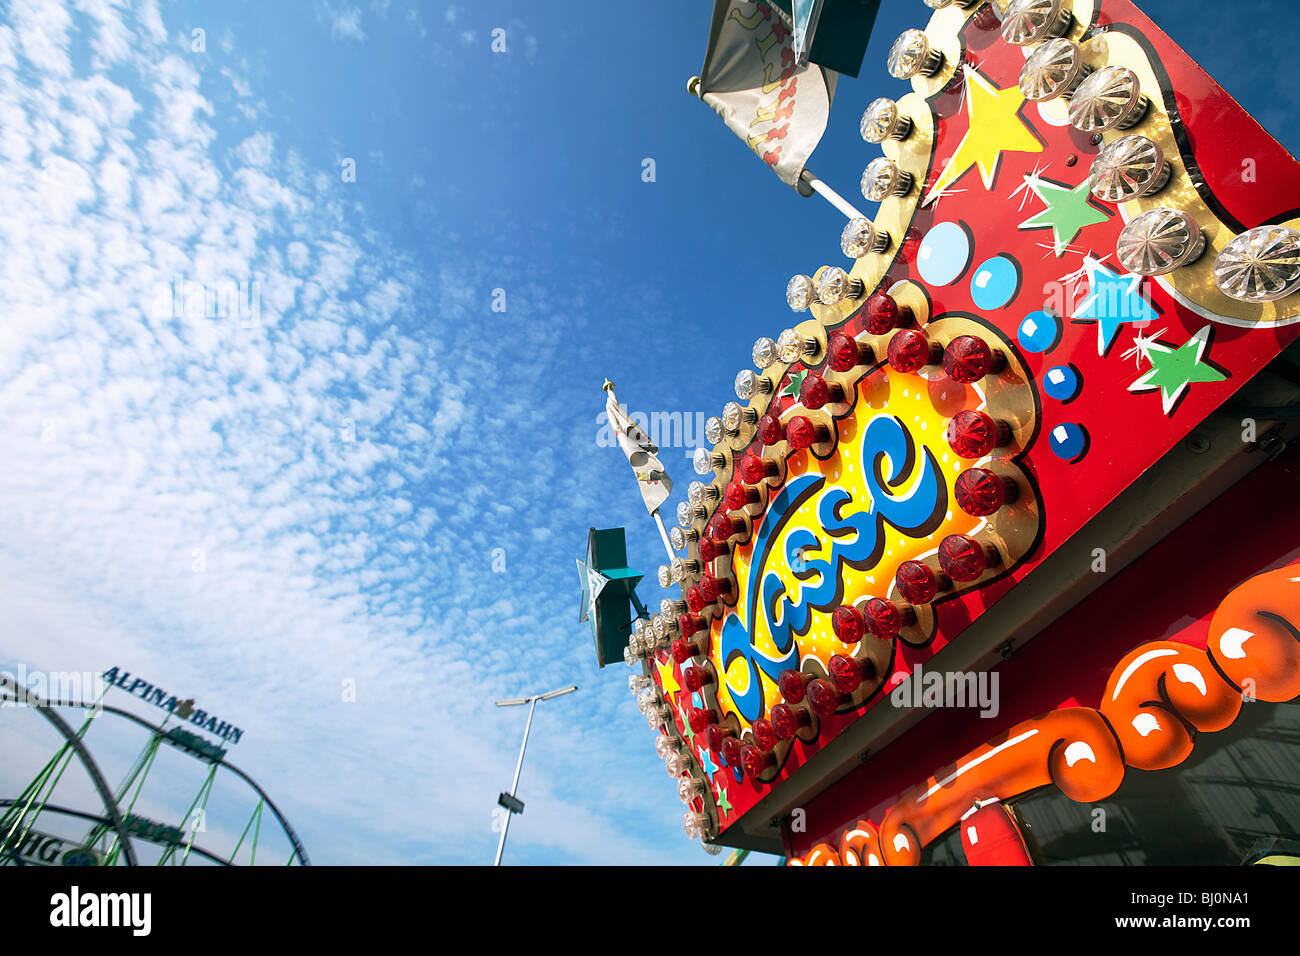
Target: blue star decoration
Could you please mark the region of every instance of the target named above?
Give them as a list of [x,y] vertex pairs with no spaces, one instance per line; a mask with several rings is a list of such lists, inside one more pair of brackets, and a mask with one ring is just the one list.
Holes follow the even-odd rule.
[[706,746],[701,748],[700,757],[700,762],[705,773],[711,777],[719,770],[718,766],[712,761],[710,752]]
[[1084,260],[1089,286],[1089,295],[1075,312],[1073,317],[1076,322],[1096,322],[1098,327],[1098,354],[1105,356],[1123,325],[1132,323],[1140,327],[1157,319],[1159,315],[1152,306],[1138,291],[1142,277],[1137,275],[1120,275],[1109,270],[1098,261],[1090,257]]

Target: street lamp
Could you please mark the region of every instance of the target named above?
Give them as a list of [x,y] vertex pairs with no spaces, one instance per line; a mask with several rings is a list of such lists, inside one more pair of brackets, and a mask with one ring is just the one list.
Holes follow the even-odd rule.
[[507,811],[495,860],[494,866],[500,865],[507,835],[510,816],[517,812],[522,812],[523,804],[515,798],[534,710],[537,702],[549,700],[574,692],[578,689],[576,685],[566,687],[530,697],[497,701],[495,706],[502,707],[530,704],[530,708],[513,782],[509,794],[502,794],[499,802]]

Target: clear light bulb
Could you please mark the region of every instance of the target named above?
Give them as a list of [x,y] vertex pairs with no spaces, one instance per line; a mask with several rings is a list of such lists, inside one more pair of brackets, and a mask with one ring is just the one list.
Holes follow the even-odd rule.
[[707,419],[705,425],[705,432],[706,440],[712,444],[716,445],[722,443],[724,436],[724,425],[721,418],[715,416]]
[[701,482],[697,480],[689,483],[687,490],[687,497],[691,504],[698,505],[704,503],[705,485]]
[[816,299],[815,286],[811,277],[803,274],[797,274],[788,281],[786,295],[787,303],[792,310],[797,312],[807,310]]
[[751,353],[755,366],[760,369],[765,369],[774,364],[777,358],[776,353],[776,344],[771,338],[763,337],[756,340]]
[[703,447],[695,448],[692,457],[693,470],[700,475],[708,475],[714,471],[712,460],[712,454],[710,450]]
[[804,340],[798,332],[792,329],[785,329],[778,338],[776,348],[777,356],[783,363],[790,364],[798,360],[804,355]]

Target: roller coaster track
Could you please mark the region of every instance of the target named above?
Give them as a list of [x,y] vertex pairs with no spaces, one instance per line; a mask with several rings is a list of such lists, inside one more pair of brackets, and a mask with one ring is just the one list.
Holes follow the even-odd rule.
[[[82,742],[70,727],[52,708],[57,707],[70,707],[84,709],[96,709],[125,718],[163,738],[167,735],[162,728],[129,711],[116,707],[82,701],[60,700],[38,700],[26,687],[20,690],[11,679],[0,673],[0,690],[6,690],[15,695],[1,700],[22,700],[41,712],[63,735],[79,756],[104,804],[109,821],[121,841],[122,851],[128,865],[138,865],[120,809],[101,772]],[[290,842],[301,865],[311,866],[308,855],[296,833],[266,792],[246,773],[224,759],[205,757],[201,758],[228,770],[244,780],[259,796],[274,815]]]

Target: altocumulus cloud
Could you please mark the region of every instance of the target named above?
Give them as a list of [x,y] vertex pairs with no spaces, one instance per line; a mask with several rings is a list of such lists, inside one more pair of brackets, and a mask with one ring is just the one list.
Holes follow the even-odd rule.
[[[8,465],[0,471],[0,596],[6,604],[0,663],[82,671],[118,664],[227,713],[247,731],[236,761],[258,777],[298,826],[315,859],[325,862],[483,862],[494,842],[488,810],[512,769],[517,728],[491,709],[491,699],[567,683],[589,665],[590,647],[572,640],[572,596],[527,569],[556,563],[551,529],[586,528],[577,463],[593,441],[587,422],[556,430],[573,395],[545,389],[541,371],[564,327],[541,288],[514,297],[538,344],[528,359],[479,351],[491,276],[466,263],[416,264],[375,230],[356,228],[333,160],[304,157],[269,132],[226,125],[262,113],[261,91],[237,70],[194,62],[184,25],[168,25],[153,2],[129,12],[89,0],[72,5],[14,2],[0,33],[0,265],[0,440]],[[545,742],[561,737],[559,718],[538,713],[543,763],[528,770],[536,822],[519,837],[573,860],[669,861],[674,801],[653,756],[618,676],[584,701],[593,727],[572,748]],[[653,793],[611,785],[609,771],[629,748],[646,755],[625,768],[659,784]],[[484,400],[482,383],[509,377],[540,397]],[[554,438],[523,466],[508,461],[522,434]],[[540,533],[525,520],[539,487],[555,499]],[[0,789],[15,791],[22,775],[0,761]],[[508,554],[510,574],[490,574],[492,549]],[[342,703],[343,681],[356,681],[357,703]],[[356,22],[345,16],[331,27],[346,37]],[[665,828],[619,821],[661,819]]]

